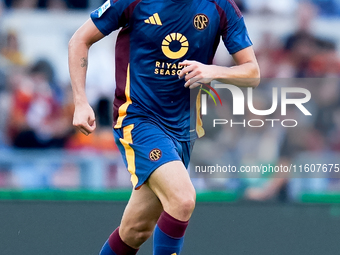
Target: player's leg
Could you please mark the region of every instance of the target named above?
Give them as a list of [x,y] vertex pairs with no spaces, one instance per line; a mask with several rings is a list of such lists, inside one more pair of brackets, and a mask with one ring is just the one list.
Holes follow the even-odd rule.
[[163,210],[161,203],[154,193],[147,185],[143,185],[139,190],[133,190],[132,194],[124,212],[120,226],[112,233],[100,252],[100,255],[132,255],[137,253],[139,247],[151,236],[159,217]]
[[[195,204],[195,192],[185,167],[181,160],[187,165],[191,149],[188,142],[184,143],[179,142],[168,135],[159,127],[146,119],[142,119],[134,124],[129,125],[119,129],[115,129],[114,132],[116,143],[122,154],[124,162],[128,170],[131,174],[131,180],[134,186],[138,188],[148,185],[160,200],[162,204],[167,209],[161,215],[156,228],[154,241],[155,255],[170,255],[179,254],[183,241],[184,233]],[[119,231],[123,236],[123,241],[130,242]]]
[[153,172],[147,182],[148,185],[161,201],[164,210],[158,220],[154,235],[154,255],[178,255],[180,252],[183,244],[184,234],[195,205],[196,194],[188,173],[184,165],[181,161],[172,161],[163,165]]

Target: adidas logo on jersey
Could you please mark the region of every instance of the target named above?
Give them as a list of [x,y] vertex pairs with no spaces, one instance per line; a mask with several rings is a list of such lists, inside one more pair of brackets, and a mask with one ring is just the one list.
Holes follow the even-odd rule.
[[158,14],[159,13],[156,13],[154,14],[147,19],[143,21],[146,23],[149,24],[162,26],[162,23]]

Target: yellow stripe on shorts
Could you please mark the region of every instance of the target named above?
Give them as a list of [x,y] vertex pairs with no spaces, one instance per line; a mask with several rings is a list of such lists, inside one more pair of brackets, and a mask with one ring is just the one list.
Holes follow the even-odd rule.
[[135,153],[133,149],[130,145],[131,144],[133,144],[132,134],[131,133],[134,127],[134,123],[123,128],[123,138],[121,138],[119,139],[121,143],[124,147],[125,149],[125,156],[127,161],[128,169],[131,175],[131,181],[133,185],[134,189],[138,182],[138,178],[136,174],[135,159]]

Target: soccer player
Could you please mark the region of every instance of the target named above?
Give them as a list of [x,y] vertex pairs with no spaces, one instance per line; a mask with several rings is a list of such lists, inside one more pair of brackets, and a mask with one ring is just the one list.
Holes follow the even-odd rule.
[[[200,91],[198,87],[215,79],[221,82],[241,86],[257,86],[259,82],[259,69],[245,25],[242,15],[233,0],[109,0],[91,14],[91,18],[83,24],[73,36],[69,44],[69,66],[74,98],[75,108],[73,124],[87,136],[96,129],[95,115],[87,100],[85,92],[85,81],[88,62],[88,51],[91,45],[117,29],[122,28],[116,41],[116,86],[114,104],[114,118],[113,131],[116,143],[119,148],[131,177],[133,188],[132,194],[124,212],[120,226],[112,233],[100,251],[100,255],[115,255],[136,254],[140,246],[154,233],[154,255],[179,255],[183,244],[184,234],[195,205],[195,191],[187,171],[193,141],[204,134],[200,117]],[[232,67],[213,66],[212,61],[221,37],[236,64]]]

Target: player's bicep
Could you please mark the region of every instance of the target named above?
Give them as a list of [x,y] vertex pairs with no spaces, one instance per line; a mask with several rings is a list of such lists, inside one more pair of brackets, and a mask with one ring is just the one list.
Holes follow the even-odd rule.
[[73,37],[73,39],[78,41],[84,43],[89,46],[103,38],[105,36],[96,26],[91,19],[88,19],[76,32]]
[[236,64],[237,65],[241,65],[247,63],[257,63],[256,57],[252,46],[247,47],[233,54],[232,55],[233,58]]

